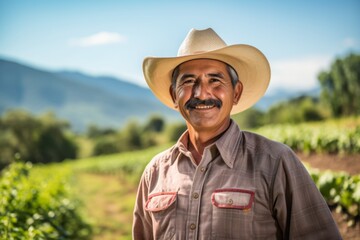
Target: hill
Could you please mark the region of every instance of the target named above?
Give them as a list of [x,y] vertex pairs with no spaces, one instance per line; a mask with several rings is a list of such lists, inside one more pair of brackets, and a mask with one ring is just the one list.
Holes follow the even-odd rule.
[[14,108],[22,108],[31,112],[37,114],[47,111],[52,111],[59,117],[68,120],[71,124],[74,130],[81,131],[85,129],[88,125],[93,124],[104,127],[120,127],[131,118],[141,119],[145,119],[153,114],[161,114],[167,118],[173,119],[179,117],[178,113],[162,105],[152,94],[148,89],[115,78],[103,76],[95,77],[76,72],[62,71],[64,72],[53,72],[42,70],[14,62],[0,59],[0,114],[9,109]]
[[[160,114],[168,120],[182,119],[178,113],[168,108],[159,102],[154,96],[149,89],[113,77],[105,76],[92,76],[82,73],[74,71],[59,71],[55,72],[39,69],[12,61],[4,60],[0,59],[0,114],[4,113],[6,110],[14,108],[22,108],[35,114],[51,111],[55,113],[58,117],[68,120],[71,124],[73,129],[77,131],[84,131],[91,123],[101,127],[120,127],[130,119],[134,118],[144,120],[154,114]],[[272,105],[280,101],[284,101],[300,95],[319,95],[319,88],[309,92],[299,93],[293,92],[286,89],[279,89],[271,94],[267,94],[254,106],[262,110],[266,110]]]

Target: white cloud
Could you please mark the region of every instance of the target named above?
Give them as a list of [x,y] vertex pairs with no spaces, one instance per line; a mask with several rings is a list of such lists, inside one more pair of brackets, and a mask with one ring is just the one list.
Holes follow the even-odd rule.
[[323,56],[311,56],[313,57],[308,57],[292,59],[270,61],[271,66],[272,70],[272,75],[268,93],[270,94],[277,89],[288,89],[292,91],[303,91],[310,90],[317,86],[318,82],[317,77],[320,71],[327,70],[330,66],[332,59],[331,57]]
[[358,46],[356,39],[349,37],[350,38],[345,38],[343,41],[343,45],[347,48],[353,48]]
[[69,41],[70,45],[74,46],[87,47],[111,44],[123,42],[127,39],[124,36],[118,33],[114,32],[101,32],[85,37],[71,40]]

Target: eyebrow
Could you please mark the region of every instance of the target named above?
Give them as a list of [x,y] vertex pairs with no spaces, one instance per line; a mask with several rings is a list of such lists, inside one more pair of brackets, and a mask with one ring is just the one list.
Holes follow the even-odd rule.
[[[224,78],[224,74],[220,73],[209,73],[205,75],[208,77],[212,77],[219,78],[223,79]],[[182,81],[187,78],[196,78],[196,75],[192,74],[184,74],[184,76],[183,74],[179,80]]]
[[218,78],[222,78],[223,80],[224,76],[222,73],[210,73],[208,74],[207,75],[207,76],[212,77]]
[[182,81],[187,78],[193,78],[197,77],[193,74],[184,74],[184,76],[183,74],[179,80],[180,81]]

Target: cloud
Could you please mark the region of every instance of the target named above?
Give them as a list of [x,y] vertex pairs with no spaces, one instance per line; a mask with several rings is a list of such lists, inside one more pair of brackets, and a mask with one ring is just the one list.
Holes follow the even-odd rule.
[[349,37],[350,38],[345,38],[343,41],[343,45],[347,48],[353,48],[358,46],[358,44],[356,40],[356,39]]
[[105,45],[119,43],[123,42],[127,39],[124,36],[118,33],[114,32],[107,32],[103,31],[86,37],[75,39],[69,41],[70,45],[75,46],[85,47],[89,47],[101,45]]
[[318,82],[317,77],[320,72],[329,68],[331,63],[332,59],[331,57],[323,56],[312,56],[309,57],[281,60],[270,61],[271,66],[272,70],[272,75],[268,93],[270,94],[278,89],[287,89],[291,91],[303,91],[310,90],[318,86]]

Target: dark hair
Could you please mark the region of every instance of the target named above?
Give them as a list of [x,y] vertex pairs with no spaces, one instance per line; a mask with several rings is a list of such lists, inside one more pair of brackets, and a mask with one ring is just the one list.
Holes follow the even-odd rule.
[[[234,68],[228,64],[226,63],[225,62],[227,70],[229,75],[230,76],[233,87],[235,87],[239,80],[238,75]],[[180,64],[173,70],[172,74],[171,83],[171,89],[173,89],[174,90],[176,86],[176,81],[178,77],[179,73],[179,66],[182,64]]]

